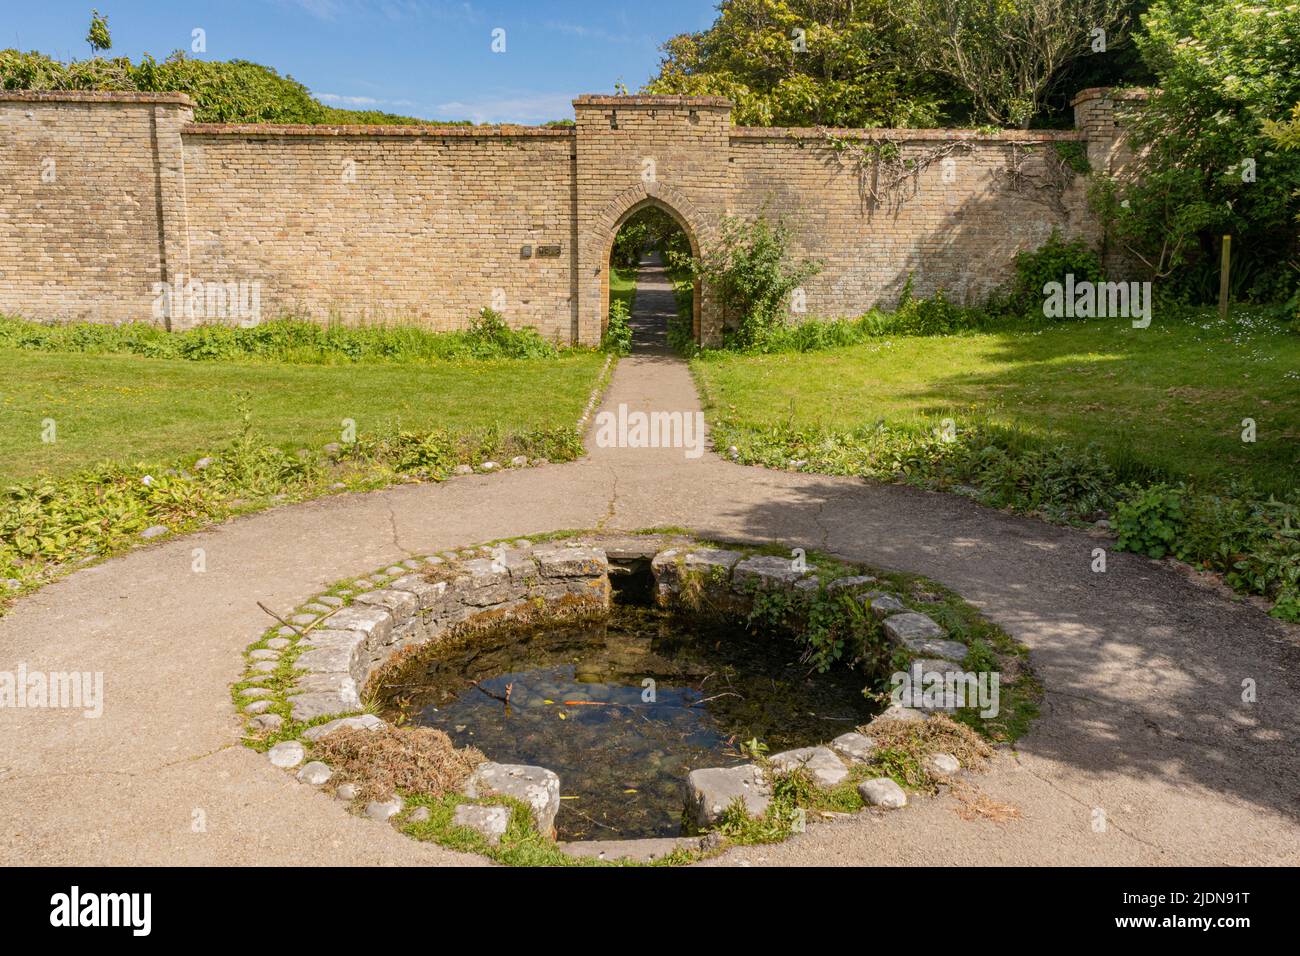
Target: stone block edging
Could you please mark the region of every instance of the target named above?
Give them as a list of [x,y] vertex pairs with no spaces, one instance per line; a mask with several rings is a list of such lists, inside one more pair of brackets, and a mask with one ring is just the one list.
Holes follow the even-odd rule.
[[[509,621],[524,623],[606,613],[611,603],[611,566],[630,558],[649,562],[660,606],[697,602],[703,594],[712,606],[731,612],[744,611],[758,590],[782,589],[810,598],[820,592],[846,591],[883,622],[884,633],[899,647],[936,656],[935,645],[965,650],[935,622],[882,591],[870,589],[877,579],[867,574],[838,578],[822,585],[810,569],[781,556],[712,546],[677,537],[591,535],[564,541],[522,539],[407,559],[318,594],[248,647],[248,670],[233,692],[253,744],[270,743],[269,760],[307,786],[324,787],[332,777],[331,768],[310,756],[311,745],[338,728],[383,729],[385,721],[364,711],[366,686],[417,648]],[[834,786],[848,777],[851,766],[868,762],[875,742],[855,730],[818,746],[788,751],[759,762],[734,767],[698,769],[689,774],[687,808],[694,826],[703,829],[715,824],[738,798],[752,815],[761,815],[771,799],[771,772],[805,768],[818,786]],[[472,799],[498,795],[513,797],[529,807],[539,831],[553,837],[561,780],[547,769],[489,762],[477,769],[462,791]],[[668,841],[573,842],[562,847],[569,856],[615,859],[611,852],[648,862],[671,851]],[[381,822],[428,818],[422,807],[407,815],[401,797],[367,803],[363,815]],[[484,811],[459,813],[456,819],[475,829],[493,846],[504,832],[501,814]],[[880,779],[859,786],[865,804],[887,810],[906,804]],[[893,720],[926,720],[923,712],[894,707],[881,716]],[[709,849],[709,836],[674,838],[676,848]],[[356,789],[344,783],[335,795],[352,802]],[[956,773],[951,755],[936,766]]]

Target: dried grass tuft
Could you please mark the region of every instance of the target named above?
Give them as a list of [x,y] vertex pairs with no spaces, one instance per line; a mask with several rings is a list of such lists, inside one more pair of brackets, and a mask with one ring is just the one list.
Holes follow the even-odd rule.
[[943,714],[934,714],[924,721],[905,721],[877,718],[861,729],[862,733],[872,737],[880,748],[901,750],[914,756],[918,761],[929,754],[940,753],[952,754],[967,769],[980,770],[992,756],[993,750],[983,738],[968,726],[958,723]]
[[969,821],[983,819],[1000,824],[1019,819],[1022,815],[1020,809],[1013,804],[996,801],[974,786],[967,783],[959,783],[953,785],[952,792],[959,805],[953,809],[963,820]]
[[444,732],[429,728],[407,727],[388,727],[376,730],[342,728],[317,741],[315,756],[330,765],[338,783],[348,782],[357,785],[361,798],[369,800],[385,800],[399,792],[438,796],[458,790],[477,766],[486,760],[485,755],[473,748],[456,748]]

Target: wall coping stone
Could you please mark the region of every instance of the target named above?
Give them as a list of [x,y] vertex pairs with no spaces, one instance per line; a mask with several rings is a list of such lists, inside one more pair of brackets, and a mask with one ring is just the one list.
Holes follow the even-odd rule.
[[195,107],[195,103],[187,94],[178,92],[95,91],[57,91],[10,91],[0,92],[0,102],[53,102],[115,104],[162,104]]
[[182,134],[192,136],[248,136],[400,138],[454,138],[459,139],[532,137],[558,139],[573,139],[576,135],[575,127],[548,127],[513,125],[470,126],[456,125],[353,125],[188,123],[183,126]]
[[647,108],[696,107],[731,110],[734,106],[733,101],[726,97],[708,96],[640,94],[629,95],[585,94],[577,97],[572,102],[575,107],[624,107]]
[[1094,87],[1079,91],[1070,102],[1070,106],[1076,106],[1082,102],[1097,99],[1108,98],[1114,100],[1144,100],[1150,98],[1153,92],[1151,89],[1138,87],[1118,89],[1109,87]]

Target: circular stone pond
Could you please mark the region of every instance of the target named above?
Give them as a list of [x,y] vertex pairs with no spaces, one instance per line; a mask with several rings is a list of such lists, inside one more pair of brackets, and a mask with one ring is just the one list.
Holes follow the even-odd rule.
[[473,746],[502,763],[542,766],[558,774],[565,787],[555,825],[561,841],[678,836],[684,832],[688,773],[699,768],[732,766],[748,762],[747,742],[759,739],[773,752],[819,744],[868,721],[880,709],[863,696],[863,678],[844,668],[818,675],[800,656],[795,644],[752,634],[736,620],[713,620],[649,608],[615,604],[606,618],[521,627],[504,626],[474,635],[473,639],[417,656],[375,688],[383,700],[381,716],[393,723],[432,727],[446,732],[457,746]]
[[535,862],[540,840],[552,858],[686,862],[718,849],[752,822],[778,835],[805,825],[805,807],[898,809],[910,799],[897,780],[900,752],[908,763],[907,787],[927,789],[961,769],[958,758],[990,752],[971,729],[926,712],[941,710],[973,721],[972,704],[898,695],[881,714],[882,691],[901,677],[923,682],[1002,675],[1015,703],[975,723],[985,735],[1004,740],[1031,715],[1036,690],[1021,647],[936,583],[775,547],[729,546],[659,533],[504,542],[416,558],[339,583],[284,614],[247,648],[245,672],[232,689],[250,744],[305,785],[331,794],[360,815],[396,826],[414,838],[479,850],[504,862]]

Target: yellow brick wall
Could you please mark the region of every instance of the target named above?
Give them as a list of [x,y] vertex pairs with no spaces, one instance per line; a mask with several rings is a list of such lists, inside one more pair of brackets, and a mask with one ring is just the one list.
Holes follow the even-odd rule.
[[910,139],[906,130],[873,132],[876,141],[897,146],[899,160],[917,170],[914,175],[853,145],[837,148],[825,136],[808,131],[780,133],[741,130],[732,138],[733,176],[731,212],[745,217],[764,213],[789,225],[796,254],[820,262],[822,271],[805,284],[806,315],[821,317],[856,315],[873,306],[893,307],[910,274],[916,295],[929,295],[942,288],[951,300],[977,303],[1009,276],[1014,253],[1039,246],[1056,226],[1069,235],[1090,235],[1095,226],[1087,210],[1083,177],[1064,171],[1056,181],[1049,175],[1061,167],[1051,137],[978,137],[956,140],[946,134]]
[[149,97],[126,94],[6,94],[0,98],[0,312],[21,314],[32,318],[113,322],[150,319],[154,285],[166,272],[164,222],[176,214],[176,179],[159,168],[156,143],[179,142],[179,125],[190,118],[177,97]]
[[[977,301],[1008,275],[1013,253],[1040,245],[1054,227],[1096,240],[1100,232],[1086,205],[1082,178],[1061,171],[1053,143],[1084,141],[1093,163],[1111,163],[1119,133],[1106,91],[1092,90],[1075,101],[1080,132],[866,131],[733,129],[727,101],[708,97],[582,97],[575,101],[576,126],[562,130],[521,127],[315,127],[195,125],[188,99],[178,94],[0,93],[0,310],[43,320],[155,321],[156,282],[257,284],[262,319],[290,312],[324,322],[411,322],[435,329],[464,328],[482,307],[496,305],[513,327],[532,326],[556,341],[598,342],[607,302],[609,252],[617,227],[635,209],[652,202],[673,211],[698,245],[708,245],[725,215],[781,217],[792,228],[797,254],[819,260],[823,271],[805,285],[805,317],[853,316],[874,305],[892,306],[910,274],[919,295],[942,288],[957,301]],[[898,165],[859,160],[862,139],[888,143],[920,170],[897,181]],[[696,315],[703,339],[717,342],[721,329],[710,289]],[[170,327],[186,327],[190,318],[172,316]]]
[[[533,326],[548,337],[568,341],[572,336],[571,256],[571,135],[490,135],[450,138],[427,135],[258,135],[194,132],[184,138],[191,264],[196,276],[261,280],[263,309],[347,322],[410,322],[438,329],[464,328],[480,309],[495,304],[513,326]],[[537,246],[560,246],[559,257],[539,257]]]

